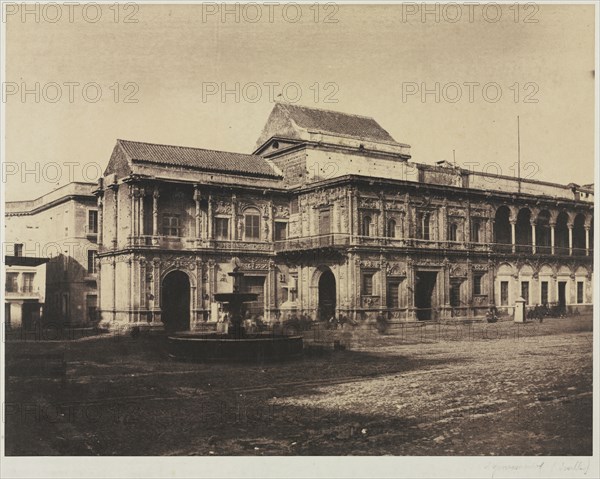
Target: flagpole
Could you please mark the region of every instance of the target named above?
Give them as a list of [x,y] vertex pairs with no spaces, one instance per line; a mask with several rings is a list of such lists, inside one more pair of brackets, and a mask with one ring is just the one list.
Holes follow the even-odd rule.
[[520,118],[521,117],[517,116],[517,126],[518,148],[518,163],[517,167],[518,185],[518,193],[521,193],[521,164],[520,143]]

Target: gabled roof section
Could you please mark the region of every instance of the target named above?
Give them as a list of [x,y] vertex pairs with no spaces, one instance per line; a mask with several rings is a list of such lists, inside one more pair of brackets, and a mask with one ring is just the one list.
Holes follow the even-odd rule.
[[279,178],[280,174],[269,161],[257,155],[246,154],[179,146],[156,144],[118,139],[105,174],[115,173],[118,175],[135,173],[135,164],[155,165],[162,168],[175,167],[200,171],[213,172],[270,178]]
[[332,137],[346,138],[373,143],[381,143],[393,145],[401,145],[371,117],[357,115],[279,102],[275,105],[257,142],[256,148],[258,149],[273,137],[301,140],[311,140],[311,134],[320,134]]

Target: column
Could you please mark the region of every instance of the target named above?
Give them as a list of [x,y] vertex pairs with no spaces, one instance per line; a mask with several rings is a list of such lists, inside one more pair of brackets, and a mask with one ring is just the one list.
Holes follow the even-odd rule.
[[407,286],[408,292],[406,304],[407,309],[406,318],[413,321],[416,320],[416,314],[414,308],[415,281],[415,276],[414,265],[413,261],[409,259],[407,262],[407,277],[406,279],[408,283]]
[[469,260],[467,260],[467,289],[466,287],[467,293],[467,303],[469,308],[467,313],[469,317],[473,315],[473,277],[472,262]]
[[516,251],[516,219],[514,220],[510,219],[511,231],[511,236],[512,252],[515,253]]
[[264,322],[270,322],[272,317],[274,317],[274,312],[277,308],[277,279],[275,263],[274,261],[270,260],[268,264],[268,271],[267,280],[268,284],[267,291],[268,295],[267,302],[268,307],[266,308],[265,313]]
[[467,243],[471,243],[473,238],[472,237],[472,232],[471,223],[472,225],[471,216],[471,207],[470,200],[467,200],[466,209],[465,226],[466,230],[465,235],[467,239]]
[[385,213],[385,195],[383,191],[379,194],[379,213],[378,218],[379,216],[378,227],[378,237],[387,237],[387,219]]
[[238,240],[237,215],[237,209],[238,207],[236,194],[232,194],[232,199],[231,217],[230,221],[231,223],[230,230],[230,238],[234,241]]
[[114,256],[111,260],[112,272],[112,290],[113,288],[112,295],[112,322],[116,321],[116,261]]
[[572,255],[573,253],[573,229],[573,224],[568,224],[569,242],[569,255]]
[[[203,288],[204,290],[203,283],[203,262],[197,258],[196,263],[196,276],[197,288],[196,292],[197,296],[196,304],[197,310],[202,310],[202,315],[204,315],[204,301]],[[199,318],[197,313],[196,318],[198,322],[204,319],[204,317]]]
[[551,238],[551,254],[554,255],[555,253],[555,229],[556,223],[554,222],[549,222]]
[[585,232],[585,240],[586,256],[589,256],[590,252],[589,253],[590,233],[590,226],[586,226],[588,225],[584,226]]
[[[146,234],[145,229],[145,197],[146,191],[143,187],[140,191],[139,204],[139,226],[138,235],[142,236]],[[144,244],[146,243],[141,243]]]
[[103,221],[104,217],[103,212],[103,205],[104,203],[102,195],[99,195],[97,199],[98,213],[98,230],[97,241],[99,249],[102,247],[103,235]]
[[111,187],[113,194],[113,226],[114,230],[113,237],[113,248],[116,249],[118,244],[118,216],[119,212],[118,205],[118,184]]
[[[274,221],[273,202],[271,198],[268,203],[265,218],[267,226],[265,228],[265,242],[274,242]],[[335,204],[333,209],[335,211]]]
[[353,194],[350,188],[347,190],[346,201],[346,213],[348,220],[348,231],[343,232],[349,235],[350,236],[354,235],[353,234],[353,213],[352,215],[353,210],[353,206],[352,196]]
[[152,235],[156,237],[159,235],[158,226],[158,202],[160,194],[159,190],[156,186],[153,192],[153,226]]
[[532,248],[532,254],[536,254],[536,222],[534,221],[530,221],[531,228]]
[[488,302],[491,306],[496,304],[495,295],[495,276],[496,278],[495,270],[495,266],[492,261],[488,261],[488,275],[487,273],[488,279]]
[[208,206],[208,216],[207,220],[208,224],[208,239],[213,239],[213,205],[212,194],[209,195]]
[[359,227],[360,229],[358,214],[359,204],[358,193],[356,189],[353,189],[352,194],[352,208],[350,212],[349,212],[352,216],[352,223],[353,227],[352,234],[354,236],[359,235]]
[[160,261],[157,257],[152,262],[153,291],[153,314],[152,320],[155,326],[161,325],[161,316],[160,285],[160,276],[161,272],[160,267]]
[[134,238],[136,235],[136,216],[137,212],[136,203],[136,196],[134,186],[130,184],[129,187],[130,209],[130,218],[129,239],[129,243],[133,245]]
[[444,241],[444,242],[448,241],[448,216],[447,201],[445,200],[442,206],[441,211],[441,233],[438,239],[440,241]]
[[200,239],[202,235],[201,228],[201,206],[200,208],[201,193],[198,185],[194,185],[194,194],[193,198],[195,202],[195,235],[197,239]]
[[387,297],[388,293],[387,289],[388,287],[387,272],[387,262],[383,254],[380,258],[380,276],[381,280],[380,301],[380,310],[382,311],[387,308]]
[[132,265],[132,258],[127,259],[127,266],[129,282],[128,306],[128,310],[127,314],[128,318],[128,322],[133,322],[133,305],[134,283]]

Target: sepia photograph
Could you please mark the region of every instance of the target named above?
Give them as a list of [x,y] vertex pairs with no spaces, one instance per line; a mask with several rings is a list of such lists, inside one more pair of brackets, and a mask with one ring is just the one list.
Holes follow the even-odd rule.
[[182,2],[2,2],[2,152],[1,171],[2,313],[0,475],[4,478],[211,478],[350,477],[599,478],[598,326],[594,212],[598,159],[598,2]]

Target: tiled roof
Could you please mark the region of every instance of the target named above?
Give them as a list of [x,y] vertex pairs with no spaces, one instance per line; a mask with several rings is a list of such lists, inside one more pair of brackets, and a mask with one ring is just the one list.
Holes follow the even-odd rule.
[[268,161],[257,155],[244,154],[196,148],[157,144],[125,140],[117,140],[127,156],[134,162],[140,162],[168,166],[176,166],[204,171],[218,172],[256,176],[278,178],[279,174]]
[[279,103],[280,108],[286,110],[289,116],[299,127],[307,130],[362,139],[375,142],[380,141],[391,142],[395,143],[395,141],[388,132],[381,127],[373,118],[369,117],[333,111],[314,108],[291,104]]

